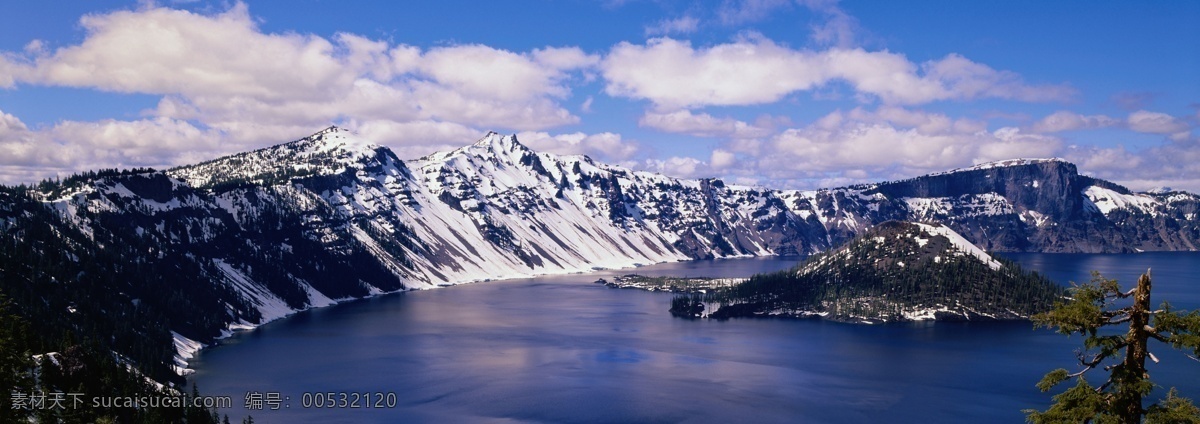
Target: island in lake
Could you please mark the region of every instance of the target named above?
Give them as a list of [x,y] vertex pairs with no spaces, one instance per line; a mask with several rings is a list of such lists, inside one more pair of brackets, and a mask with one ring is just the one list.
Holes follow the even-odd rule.
[[810,257],[790,270],[755,275],[747,279],[688,277],[650,277],[633,274],[597,281],[613,288],[630,288],[681,293],[672,300],[670,311],[675,316],[693,318],[719,318],[770,316],[795,317],[813,317],[855,323],[873,323],[936,320],[946,321],[1026,319],[1033,314],[1047,310],[1065,294],[1064,289],[1040,274],[1024,270],[1015,263],[989,255],[946,226],[933,224],[894,221],[881,224],[835,250]]

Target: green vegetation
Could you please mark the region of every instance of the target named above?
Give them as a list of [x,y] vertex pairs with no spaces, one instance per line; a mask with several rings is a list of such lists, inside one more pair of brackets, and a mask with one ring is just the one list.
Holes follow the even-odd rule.
[[[194,313],[200,310],[226,310],[222,299],[239,299],[224,286],[208,284],[178,284],[174,281],[201,277],[206,273],[194,262],[158,249],[144,241],[95,227],[88,236],[63,223],[60,217],[20,188],[0,187],[0,292],[7,300],[0,307],[0,390],[4,398],[0,422],[17,422],[33,418],[40,422],[216,422],[210,412],[180,408],[103,408],[11,409],[13,394],[82,393],[87,396],[156,396],[172,394],[171,389],[160,388],[147,379],[181,387],[186,381],[171,370],[175,356],[171,328],[199,340],[225,327],[219,316]],[[234,301],[243,311],[252,309],[241,300]]]
[[[221,420],[216,410],[190,406],[146,408],[94,406],[94,397],[149,398],[181,397],[180,405],[190,405],[190,399],[200,396],[193,385],[192,393],[156,386],[136,371],[130,371],[129,363],[93,339],[77,342],[69,332],[60,340],[33,331],[29,321],[13,313],[14,305],[0,294],[0,391],[0,423],[34,422],[47,423],[164,423],[168,422],[217,423]],[[44,351],[49,345],[63,348],[53,352]]]
[[949,240],[939,235],[923,239],[913,223],[894,222],[883,224],[837,250],[812,256],[791,270],[755,275],[742,284],[708,293],[677,296],[672,305],[672,312],[678,316],[696,317],[702,303],[721,306],[709,317],[722,318],[765,315],[806,316],[819,314],[828,319],[854,321],[904,321],[914,314],[935,314],[936,319],[1009,319],[1022,318],[1050,309],[1054,301],[1065,294],[1062,288],[1036,272],[1027,272],[1011,261],[995,258],[1002,266],[996,271],[974,256],[961,254],[951,249]]
[[[1135,288],[1123,292],[1116,281],[1094,273],[1091,283],[1072,287],[1070,301],[1056,303],[1052,310],[1034,317],[1036,327],[1054,328],[1063,335],[1077,333],[1084,336],[1084,350],[1077,353],[1082,370],[1071,374],[1065,369],[1057,369],[1047,374],[1037,385],[1044,392],[1065,381],[1075,377],[1077,385],[1053,397],[1055,402],[1047,411],[1025,410],[1029,422],[1036,423],[1080,422],[1109,423],[1139,423],[1143,420],[1155,423],[1200,423],[1200,410],[1188,399],[1179,397],[1173,387],[1160,402],[1147,406],[1143,405],[1143,398],[1150,395],[1155,385],[1150,381],[1145,360],[1159,361],[1147,348],[1151,339],[1191,353],[1193,359],[1200,355],[1200,312],[1173,311],[1165,301],[1159,310],[1150,310],[1151,279],[1149,272],[1141,276]],[[1085,374],[1099,368],[1109,373],[1107,381],[1095,388],[1085,379]],[[1127,322],[1129,330],[1124,334],[1100,331],[1109,326],[1124,326]],[[1116,302],[1132,297],[1132,304],[1117,309]]]
[[36,189],[50,198],[55,198],[60,196],[66,192],[77,189],[87,184],[96,179],[101,178],[142,174],[153,173],[158,172],[152,168],[140,168],[120,169],[112,168],[95,171],[87,171],[73,174],[64,179],[60,180],[58,178],[50,179],[45,179],[32,187],[21,185],[14,187],[17,190],[23,192],[30,189]]
[[629,274],[613,277],[613,281],[604,283],[609,287],[620,288],[634,288],[653,291],[684,292],[689,293],[728,288],[746,280],[739,278],[682,277],[668,276],[647,276],[636,274]]

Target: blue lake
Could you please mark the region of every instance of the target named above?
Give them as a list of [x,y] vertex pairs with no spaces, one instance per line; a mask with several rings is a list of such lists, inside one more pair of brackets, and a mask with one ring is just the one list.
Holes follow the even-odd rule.
[[[195,380],[204,394],[233,396],[236,408],[219,411],[236,422],[248,413],[258,422],[810,422],[1023,422],[1022,408],[1047,408],[1052,393],[1040,393],[1034,386],[1044,373],[1058,367],[1073,369],[1081,339],[1033,329],[1029,322],[906,324],[873,326],[832,323],[818,320],[748,319],[721,321],[675,319],[667,313],[671,294],[611,289],[591,282],[612,272],[481,283],[373,298],[302,313],[226,340],[219,347],[204,350],[193,363]],[[1088,280],[1093,269],[1130,287],[1140,273],[1153,267],[1153,304],[1169,299],[1175,308],[1200,309],[1200,254],[1180,252],[1127,255],[1021,254],[1004,255],[1059,282]],[[731,277],[789,268],[796,258],[768,258],[671,263],[638,268],[638,274]],[[1179,387],[1183,395],[1200,399],[1200,363],[1153,341],[1151,350],[1163,362],[1150,365],[1151,377],[1161,385]],[[302,407],[304,392],[395,392],[395,408],[319,409]],[[277,411],[246,411],[241,404],[247,392],[278,392],[288,406]]]

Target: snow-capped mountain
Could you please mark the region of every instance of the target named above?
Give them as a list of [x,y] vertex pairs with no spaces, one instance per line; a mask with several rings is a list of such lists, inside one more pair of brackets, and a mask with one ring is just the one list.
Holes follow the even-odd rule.
[[[1113,252],[1144,250],[1194,250],[1200,247],[1200,196],[1181,192],[1133,193],[1115,184],[1079,175],[1074,165],[1057,159],[999,162],[901,181],[812,191],[775,190],[726,184],[719,179],[685,180],[598,163],[585,156],[562,156],[530,150],[513,136],[489,133],[473,145],[408,161],[345,130],[332,127],[300,140],[161,172],[87,174],[34,190],[31,198],[55,212],[45,225],[81,234],[79,254],[115,246],[128,247],[136,262],[191,270],[177,277],[192,285],[207,284],[197,323],[185,315],[173,329],[184,354],[202,342],[300,310],[378,293],[492,279],[584,271],[666,261],[733,256],[809,254],[829,250],[877,224],[892,219],[940,222],[988,251]],[[21,238],[14,220],[0,220],[6,237]],[[133,300],[132,288],[119,291]]]

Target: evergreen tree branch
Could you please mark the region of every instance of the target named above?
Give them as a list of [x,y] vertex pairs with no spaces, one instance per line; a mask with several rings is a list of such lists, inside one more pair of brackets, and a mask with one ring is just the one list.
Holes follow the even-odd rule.
[[[1106,279],[1094,271],[1091,283],[1072,286],[1068,302],[1056,302],[1053,310],[1034,317],[1035,327],[1052,328],[1062,334],[1080,333],[1085,336],[1083,349],[1075,354],[1084,368],[1072,374],[1060,368],[1047,374],[1036,386],[1044,392],[1069,378],[1077,378],[1079,384],[1053,397],[1054,403],[1047,411],[1026,410],[1027,419],[1033,423],[1068,422],[1109,422],[1138,423],[1145,419],[1149,422],[1200,423],[1200,410],[1187,399],[1178,397],[1173,388],[1165,400],[1143,408],[1143,399],[1150,394],[1155,386],[1150,380],[1145,365],[1146,358],[1156,363],[1160,360],[1148,350],[1147,340],[1154,339],[1182,350],[1192,360],[1200,361],[1200,312],[1174,312],[1166,302],[1159,310],[1149,310],[1151,286],[1150,274],[1148,270],[1138,281],[1137,288],[1122,291],[1115,280]],[[1102,367],[1109,377],[1098,387],[1089,386],[1082,375],[1121,355],[1119,361]],[[1128,323],[1128,333],[1103,336],[1097,335],[1101,327]],[[1133,297],[1133,305],[1114,309],[1115,300]]]

